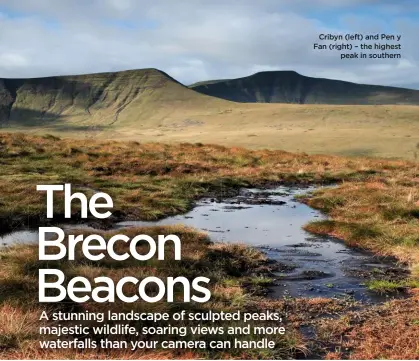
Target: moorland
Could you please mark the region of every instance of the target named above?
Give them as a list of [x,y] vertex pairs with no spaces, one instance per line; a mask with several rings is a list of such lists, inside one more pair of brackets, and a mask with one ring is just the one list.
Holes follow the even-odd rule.
[[[332,236],[350,246],[368,250],[378,255],[395,259],[407,269],[407,273],[396,279],[384,276],[364,280],[371,292],[404,297],[375,305],[367,304],[350,299],[334,299],[325,297],[270,299],[266,297],[276,266],[260,250],[239,244],[213,243],[206,234],[180,225],[124,229],[127,235],[146,233],[153,237],[172,232],[183,240],[182,263],[169,258],[158,265],[153,258],[141,264],[129,261],[117,264],[107,255],[98,265],[83,260],[52,262],[39,261],[37,245],[17,245],[0,248],[0,358],[82,359],[105,358],[121,359],[164,358],[295,358],[418,359],[419,319],[419,162],[419,133],[418,90],[381,87],[305,77],[293,72],[260,73],[246,78],[200,82],[187,87],[156,68],[121,72],[29,79],[0,79],[0,227],[3,233],[53,224],[45,215],[45,194],[36,191],[36,184],[72,184],[72,189],[91,196],[98,191],[108,193],[114,200],[113,216],[107,221],[87,220],[88,225],[108,240],[115,232],[111,224],[123,220],[154,220],[188,212],[201,197],[221,199],[235,194],[243,187],[331,185],[300,197],[299,201],[323,212],[328,218],[307,223],[305,229],[314,234]],[[129,273],[140,279],[152,275],[164,278],[175,273],[192,277],[205,273],[211,280],[212,299],[204,305],[181,305],[200,311],[274,311],[286,315],[287,334],[275,339],[277,346],[274,350],[196,350],[78,351],[59,349],[41,350],[38,346],[39,312],[104,311],[104,305],[91,303],[80,305],[64,302],[54,306],[37,303],[38,269],[59,267],[68,275],[80,275],[90,280],[102,274],[116,280]],[[159,303],[113,304],[110,310],[174,313],[180,304]],[[63,197],[57,196],[54,223],[63,221]],[[80,213],[76,206],[73,216],[75,222],[80,221]],[[80,229],[79,233],[88,234],[90,230]],[[244,336],[239,340],[252,341]]]
[[[107,257],[99,264],[90,264],[82,261],[39,262],[36,245],[20,245],[0,250],[2,266],[0,270],[0,356],[6,358],[199,358],[278,358],[301,357],[344,358],[417,358],[418,321],[419,251],[419,224],[418,163],[412,161],[326,155],[312,155],[274,150],[249,150],[244,148],[196,143],[167,144],[126,141],[61,139],[55,135],[29,136],[18,133],[1,133],[0,138],[1,173],[0,178],[0,217],[3,228],[34,227],[52,222],[45,218],[45,194],[35,191],[37,184],[71,183],[74,189],[89,194],[100,191],[110,194],[115,202],[113,222],[119,219],[138,219],[151,220],[188,211],[197,199],[204,196],[223,197],[236,192],[241,187],[266,187],[272,184],[304,185],[311,184],[335,184],[337,187],[323,188],[299,200],[321,210],[330,218],[305,225],[308,231],[319,234],[333,235],[351,246],[365,248],[381,255],[395,257],[411,271],[403,280],[382,279],[369,281],[368,287],[375,292],[385,293],[404,292],[408,297],[373,306],[343,299],[319,298],[266,299],[265,295],[272,279],[272,265],[260,251],[243,245],[212,243],[206,234],[179,225],[125,230],[126,235],[145,233],[155,237],[159,234],[175,233],[183,240],[182,263],[168,259],[157,268],[154,259],[140,265],[127,262],[122,265]],[[63,349],[43,350],[38,349],[39,312],[57,310],[74,313],[81,308],[101,312],[103,305],[88,303],[82,306],[63,303],[54,307],[37,303],[37,286],[38,268],[62,268],[69,275],[81,275],[90,279],[102,274],[117,280],[128,272],[139,279],[157,274],[163,278],[177,273],[193,277],[204,272],[211,280],[212,300],[197,308],[224,311],[246,310],[257,311],[270,310],[287,314],[287,334],[276,339],[277,346],[274,350],[163,351],[139,351],[130,353],[114,350],[76,352]],[[124,310],[175,312],[176,306],[166,303],[125,305],[116,303],[113,309]],[[106,240],[116,232],[90,220]],[[316,337],[307,338],[301,330],[308,326],[315,330]],[[63,199],[58,197],[56,213],[59,217]],[[73,217],[79,216],[75,207]]]

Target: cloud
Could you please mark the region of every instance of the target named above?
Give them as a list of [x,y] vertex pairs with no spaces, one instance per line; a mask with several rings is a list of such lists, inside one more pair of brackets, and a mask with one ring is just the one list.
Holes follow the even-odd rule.
[[0,53],[0,68],[4,68],[13,70],[14,69],[18,69],[20,68],[27,67],[29,64],[26,58],[25,58],[19,54],[9,53]]
[[[59,0],[18,0],[12,1],[0,0],[0,77],[25,77],[96,72],[151,67],[162,69],[177,79],[185,83],[214,78],[230,78],[248,75],[256,71],[279,69],[294,70],[309,76],[320,76],[359,82],[392,85],[401,85],[419,84],[419,51],[415,44],[419,28],[417,18],[411,19],[412,13],[406,13],[406,1],[399,1],[395,6],[394,1],[354,0],[333,1],[329,0],[261,0],[257,1],[249,0],[186,0],[179,2],[164,0],[147,1],[143,0]],[[316,51],[312,48],[320,33],[343,33],[348,32],[374,32],[389,31],[402,34],[403,60],[340,60],[339,55],[328,51]],[[391,24],[379,15],[383,12],[392,18]]]

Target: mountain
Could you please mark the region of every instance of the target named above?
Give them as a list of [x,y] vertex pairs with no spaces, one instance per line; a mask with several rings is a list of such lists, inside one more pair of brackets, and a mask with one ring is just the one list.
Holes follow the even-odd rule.
[[41,125],[57,119],[64,119],[72,122],[87,121],[103,125],[110,125],[121,120],[131,122],[152,118],[156,113],[171,112],[180,107],[184,109],[191,108],[204,108],[209,105],[216,106],[224,101],[201,95],[178,82],[165,73],[156,69],[141,69],[125,71],[71,76],[57,76],[40,78],[20,79],[0,79],[0,125],[8,125],[16,123],[20,125]]
[[247,77],[232,79],[206,81],[193,84],[190,88],[203,94],[232,101],[246,103],[286,103],[309,104],[331,104],[354,105],[383,104],[419,105],[419,90],[382,86],[358,84],[345,81],[308,77],[293,71],[265,71]]
[[[293,72],[258,73],[250,77],[236,80],[221,80],[196,84],[191,88],[184,86],[163,72],[155,69],[139,69],[119,72],[23,79],[0,79],[0,131],[29,133],[42,135],[49,134],[61,137],[133,140],[141,142],[195,142],[268,149],[281,149],[298,152],[393,157],[416,159],[418,151],[419,117],[418,107],[414,105],[392,105],[374,106],[330,104],[293,104],[277,103],[267,104],[262,102],[315,103],[351,103],[416,103],[418,91],[385,87],[366,86],[332,80],[308,78]],[[202,94],[195,89],[226,98],[241,101],[234,102]]]
[[244,78],[225,80],[216,80],[197,83],[188,88],[162,71],[155,69],[141,69],[124,71],[68,76],[58,76],[24,79],[0,79],[0,127],[28,127],[51,126],[65,128],[69,127],[73,130],[89,130],[100,127],[121,126],[139,127],[144,126],[156,127],[165,119],[186,121],[198,117],[221,114],[237,106],[227,100],[243,103],[351,104],[396,104],[415,105],[419,104],[419,91],[400,88],[357,84],[341,81],[306,77],[292,71],[262,72]]

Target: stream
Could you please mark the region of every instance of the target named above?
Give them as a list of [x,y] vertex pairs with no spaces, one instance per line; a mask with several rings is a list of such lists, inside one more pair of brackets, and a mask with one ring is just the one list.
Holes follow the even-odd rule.
[[[196,203],[196,207],[188,213],[171,217],[154,222],[136,221],[128,221],[115,224],[115,228],[142,226],[182,224],[207,232],[212,241],[238,242],[257,247],[270,258],[278,262],[281,269],[275,273],[275,284],[271,289],[269,296],[273,298],[292,297],[319,297],[352,298],[369,303],[374,303],[389,299],[367,290],[363,283],[372,273],[383,274],[395,274],[407,272],[391,260],[378,257],[367,252],[347,247],[342,241],[329,237],[314,236],[303,230],[303,226],[311,221],[326,219],[323,214],[296,200],[295,196],[309,192],[317,188],[311,187],[300,188],[282,186],[272,189],[241,189],[237,196],[221,200],[217,199],[204,199]],[[0,245],[9,245],[15,243],[35,243],[39,240],[37,230],[21,230],[0,236]],[[80,225],[60,225],[66,229],[76,228],[80,230]]]

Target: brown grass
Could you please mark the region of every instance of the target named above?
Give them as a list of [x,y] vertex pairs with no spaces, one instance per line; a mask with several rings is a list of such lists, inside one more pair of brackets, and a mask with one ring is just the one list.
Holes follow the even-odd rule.
[[369,359],[396,359],[407,360],[419,359],[419,297],[415,296],[408,300],[393,301],[381,306],[377,306],[367,311],[362,312],[350,312],[337,321],[323,321],[322,325],[318,328],[319,342],[326,341],[330,344],[335,344],[335,349],[326,354],[326,359],[337,359],[348,358],[356,360]]
[[[205,195],[221,197],[234,193],[241,186],[259,186],[282,183],[295,184],[338,184],[333,188],[325,188],[301,200],[329,214],[331,219],[306,225],[310,232],[333,235],[352,245],[368,248],[380,254],[392,255],[409,264],[415,278],[419,277],[419,192],[419,164],[405,161],[362,158],[349,158],[321,155],[293,154],[282,151],[262,150],[252,151],[238,147],[228,148],[216,145],[189,144],[167,145],[154,143],[145,145],[133,142],[62,140],[51,137],[31,137],[18,134],[0,134],[0,222],[3,227],[19,227],[26,224],[37,225],[45,223],[45,195],[35,191],[36,184],[51,183],[72,183],[74,189],[89,194],[99,190],[109,193],[115,201],[114,220],[123,218],[149,220],[184,212],[192,207],[194,200]],[[298,300],[281,303],[251,297],[244,286],[245,280],[236,278],[227,272],[238,267],[253,267],[261,261],[256,253],[243,246],[213,246],[186,249],[189,264],[200,265],[206,254],[216,252],[218,262],[208,262],[208,270],[222,269],[225,274],[212,286],[217,299],[205,307],[234,307],[273,308],[289,312],[291,325],[300,325],[307,316],[328,313],[345,315],[342,321],[329,323],[334,335],[351,335],[352,343],[347,346],[351,353],[360,357],[382,357],[378,354],[381,334],[387,333],[393,336],[383,337],[383,357],[391,356],[398,358],[415,355],[418,346],[413,341],[417,335],[416,323],[410,324],[407,318],[416,315],[417,304],[410,300],[400,301],[387,309],[379,307],[374,316],[363,315],[367,321],[356,323],[356,314],[348,314],[348,307],[330,300]],[[30,334],[31,314],[36,306],[34,295],[37,291],[34,273],[39,266],[33,249],[24,246],[2,257],[0,299],[4,312],[1,316],[7,337],[0,340],[7,346],[3,354],[12,357],[44,358],[34,348]],[[152,264],[141,267],[130,266],[130,271],[142,276],[149,274],[165,275],[165,271]],[[291,332],[291,340],[287,340],[287,352],[305,351],[305,345],[295,332]],[[103,270],[79,263],[72,271],[90,278]],[[386,342],[396,335],[392,328],[402,335],[397,345],[407,344],[405,351],[398,346],[393,351],[385,347]],[[94,358],[93,354],[69,356],[65,351],[50,356]],[[56,208],[57,221],[62,217],[62,198],[58,197]],[[168,354],[167,358],[195,356],[195,354]],[[346,355],[346,350],[333,351],[328,356]],[[166,357],[161,353],[146,356],[138,353],[135,357]],[[125,271],[113,269],[113,277],[119,278]],[[352,318],[351,328],[346,328],[346,322]],[[132,356],[123,354],[112,356],[127,358]],[[229,252],[233,257],[225,257]],[[233,357],[245,357],[241,354]]]
[[[360,156],[397,157],[412,160],[417,159],[419,151],[416,147],[419,128],[417,106],[404,106],[400,105],[376,106],[292,104],[249,104],[229,102],[211,97],[198,96],[199,99],[192,99],[190,90],[187,95],[189,101],[173,101],[166,99],[162,102],[142,103],[138,106],[125,108],[119,115],[116,123],[114,112],[90,109],[91,115],[81,109],[74,114],[65,114],[57,119],[34,123],[31,118],[16,122],[10,130],[36,134],[52,133],[62,137],[82,138],[88,141],[92,139],[117,139],[129,141],[176,143],[185,142],[195,142],[221,144],[229,147],[238,146],[254,149],[280,149],[292,152],[306,152],[310,154],[327,154]],[[181,89],[172,89],[177,97],[182,93]],[[159,93],[152,92],[154,96]]]
[[[394,255],[412,264],[413,270],[419,262],[418,250],[419,180],[419,164],[405,161],[362,158],[346,158],[330,156],[299,154],[267,150],[252,151],[237,147],[227,148],[218,145],[186,144],[175,145],[127,143],[106,141],[98,142],[86,142],[74,140],[59,140],[52,137],[29,137],[21,135],[0,134],[0,160],[2,164],[2,173],[0,177],[0,221],[4,227],[14,227],[31,222],[37,224],[45,221],[45,194],[34,190],[37,183],[72,183],[74,189],[90,194],[98,190],[109,193],[115,201],[115,214],[118,218],[151,220],[187,211],[191,208],[195,199],[204,195],[224,196],[241,186],[254,186],[270,183],[340,183],[338,188],[321,190],[305,202],[329,214],[333,220],[308,225],[307,229],[313,232],[332,234],[351,244],[372,249],[377,252]],[[62,217],[62,198],[58,194],[56,218]]]
[[[139,234],[147,234],[156,239],[158,234],[177,234],[182,241],[182,261],[175,261],[170,249],[165,253],[166,257],[162,262],[154,258],[142,263],[132,258],[120,263],[107,256],[99,262],[89,262],[82,256],[81,247],[77,247],[75,261],[38,261],[38,246],[18,246],[2,249],[0,253],[2,264],[0,275],[0,358],[59,359],[73,358],[78,359],[138,359],[228,358],[251,359],[261,355],[265,358],[293,356],[299,344],[299,336],[293,329],[285,336],[272,336],[276,343],[276,349],[272,350],[168,350],[138,350],[134,352],[127,350],[70,350],[66,349],[52,350],[40,349],[39,340],[57,339],[53,336],[39,336],[40,325],[57,325],[52,321],[38,321],[42,311],[46,310],[50,316],[53,311],[72,312],[131,312],[166,312],[171,314],[182,309],[192,312],[208,311],[223,312],[232,312],[249,309],[252,301],[264,287],[253,284],[251,291],[247,286],[256,275],[269,272],[265,257],[259,252],[244,246],[227,244],[212,244],[205,235],[181,226],[164,227],[132,228],[116,232],[99,232],[106,239],[117,233],[122,233],[130,237]],[[38,304],[38,270],[42,268],[58,268],[66,274],[66,282],[76,276],[86,277],[94,284],[93,279],[98,276],[107,276],[116,283],[123,277],[129,275],[141,280],[149,276],[156,276],[164,281],[169,277],[184,276],[191,280],[203,274],[211,280],[209,288],[212,292],[211,300],[203,304],[183,302],[182,289],[175,288],[175,303],[169,303],[164,300],[151,304],[140,300],[131,304],[126,304],[117,299],[115,303],[96,303],[91,301],[77,305],[68,299],[64,302],[52,304]],[[143,335],[142,340],[176,340],[180,338],[175,335],[149,336]],[[121,254],[128,251],[129,244],[121,242],[115,251]],[[90,327],[97,324],[93,321],[68,322],[65,325],[80,324]],[[126,287],[123,291],[128,297],[137,293],[136,287]],[[181,340],[206,339],[210,336],[195,336],[190,334]],[[130,326],[138,327],[147,326],[147,322],[130,322]],[[118,336],[118,340],[132,341],[133,335]],[[258,339],[258,336],[238,335],[237,339]],[[148,245],[139,245],[138,253],[148,252]],[[223,322],[222,326],[239,326],[240,322]],[[192,321],[184,321],[181,326],[197,326]],[[105,336],[91,334],[91,338],[98,341]],[[165,326],[166,322],[161,322],[158,326]],[[230,336],[218,336],[220,340]],[[108,321],[111,325],[116,322]],[[84,236],[90,232],[83,232]]]

